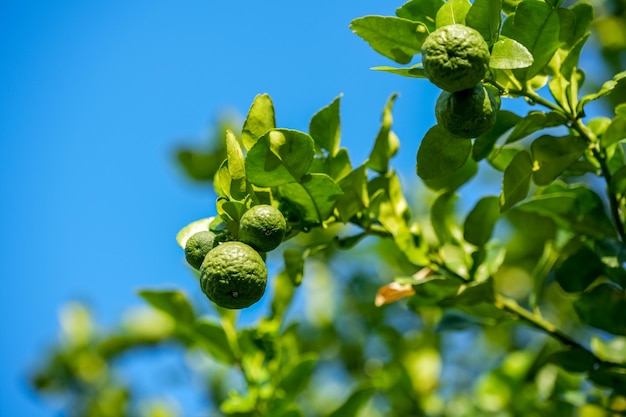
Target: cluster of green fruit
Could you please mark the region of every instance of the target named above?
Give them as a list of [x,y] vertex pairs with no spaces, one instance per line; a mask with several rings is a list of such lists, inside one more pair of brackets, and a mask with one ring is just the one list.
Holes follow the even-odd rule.
[[219,235],[212,231],[203,231],[193,234],[185,243],[185,256],[189,264],[200,271],[200,279],[201,289],[210,300],[222,307],[233,309],[246,308],[258,301],[264,295],[268,273],[265,263],[265,254],[279,246],[285,236],[286,222],[281,212],[271,205],[255,205],[248,210],[240,217],[238,234],[235,239],[229,235]]
[[461,24],[454,24],[441,27],[434,31],[427,37],[422,46],[422,60],[425,72],[429,80],[443,91],[437,99],[435,112],[438,124],[454,135],[463,138],[474,138],[488,131],[494,125],[499,105],[499,96],[494,96],[490,89],[481,83],[488,70],[490,54],[488,45],[478,31]]

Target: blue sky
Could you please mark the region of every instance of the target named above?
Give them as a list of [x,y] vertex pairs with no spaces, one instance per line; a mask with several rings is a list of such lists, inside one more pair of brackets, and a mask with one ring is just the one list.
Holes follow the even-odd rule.
[[375,0],[296,2],[218,1],[156,2],[147,0],[94,2],[71,0],[60,2],[3,1],[0,9],[0,142],[1,249],[0,274],[5,289],[0,292],[0,318],[5,341],[0,345],[0,415],[51,416],[56,408],[35,397],[26,384],[26,376],[43,350],[57,341],[59,307],[72,299],[89,303],[101,324],[112,325],[127,307],[143,303],[136,295],[137,288],[170,286],[197,291],[174,238],[178,229],[191,221],[214,214],[214,198],[206,189],[189,184],[173,161],[173,149],[180,143],[202,145],[218,114],[230,109],[244,115],[256,94],[266,92],[273,97],[279,126],[307,131],[310,116],[342,93],[343,141],[357,164],[366,157],[379,127],[381,110],[392,91],[402,93],[395,105],[396,130],[404,146],[395,163],[411,178],[416,151],[421,135],[433,124],[432,106],[436,90],[426,82],[370,71],[371,66],[390,64],[347,28],[351,19],[369,14],[393,14],[395,6]]

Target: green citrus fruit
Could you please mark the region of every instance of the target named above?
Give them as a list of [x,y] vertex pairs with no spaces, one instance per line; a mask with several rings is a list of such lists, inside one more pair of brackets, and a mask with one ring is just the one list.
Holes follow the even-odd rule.
[[239,240],[251,246],[258,251],[267,252],[272,250],[279,246],[286,232],[286,222],[284,217],[278,209],[270,205],[256,205],[244,213],[240,220],[239,227]]
[[232,241],[220,244],[209,252],[202,263],[200,270],[200,282],[202,290],[209,299],[220,306],[231,309],[239,309],[248,307],[256,302],[263,296],[267,281],[268,272],[265,263],[259,254],[251,247],[241,242]]
[[441,93],[436,103],[435,113],[438,124],[454,135],[465,138],[474,138],[486,132],[492,127],[495,122],[499,106],[499,100],[486,87],[479,83],[473,88],[452,93],[445,91]]
[[203,231],[194,234],[188,239],[185,245],[185,256],[188,263],[196,269],[199,269],[206,255],[216,244],[216,234],[210,231]]
[[422,46],[422,59],[425,72],[430,81],[443,90],[451,92],[459,91],[471,88],[483,79],[488,68],[490,54],[488,46],[479,32],[467,26],[459,24],[454,24],[441,27],[433,32],[427,37]]

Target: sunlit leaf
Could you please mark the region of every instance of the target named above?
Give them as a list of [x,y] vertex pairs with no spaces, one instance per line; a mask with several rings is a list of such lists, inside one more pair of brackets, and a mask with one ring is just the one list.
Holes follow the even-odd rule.
[[396,10],[396,15],[399,17],[423,23],[427,26],[429,32],[435,31],[435,20],[436,14],[440,7],[444,4],[444,0],[410,0],[401,7]]
[[436,17],[436,27],[439,28],[443,26],[455,24],[465,24],[466,16],[472,4],[467,0],[448,0],[438,11]]
[[533,64],[534,60],[532,55],[524,45],[512,39],[502,36],[501,36],[493,46],[489,62],[489,67],[496,69],[510,69],[527,68]]
[[265,134],[269,130],[275,128],[275,120],[273,102],[268,94],[261,94],[256,96],[246,118],[243,127],[241,139],[246,150],[250,150],[259,138]]
[[548,135],[544,135],[533,141],[531,147],[533,158],[537,167],[534,171],[533,176],[534,182],[539,185],[547,185],[555,179],[569,166],[574,162],[579,159],[587,148],[586,142],[580,136],[573,136],[555,137]]
[[314,156],[314,143],[312,138],[308,135],[299,131],[283,129],[273,129],[260,137],[246,155],[245,166],[248,182],[261,187],[269,187],[281,185],[293,182],[299,182],[307,172]]
[[405,68],[398,68],[387,66],[383,66],[373,67],[372,70],[387,72],[407,77],[416,78],[427,78],[425,71],[421,63]]
[[175,320],[177,324],[184,326],[192,326],[195,319],[195,314],[192,306],[183,292],[176,290],[151,290],[147,289],[138,291],[140,296],[156,309],[160,310],[169,315]]
[[366,163],[367,167],[379,173],[383,174],[387,172],[389,168],[389,160],[397,153],[399,146],[399,141],[395,133],[391,131],[391,127],[393,120],[391,111],[398,94],[392,94],[389,98],[383,111],[381,127],[376,138],[374,146]]
[[413,56],[420,53],[422,44],[428,34],[428,28],[422,23],[413,21],[406,19],[390,16],[365,16],[365,17],[354,19],[350,25],[350,29],[366,41],[376,51],[382,55],[401,64],[407,64],[412,60]]
[[210,217],[195,221],[189,224],[183,228],[178,232],[176,236],[176,240],[180,247],[184,249],[187,241],[190,237],[199,232],[209,230],[209,226],[215,217]]
[[197,343],[216,360],[222,363],[231,365],[235,363],[236,359],[230,347],[227,336],[222,326],[216,323],[204,319],[196,322],[193,332],[189,334],[193,340]]
[[336,200],[343,194],[342,188],[327,175],[314,173],[305,175],[297,182],[291,182],[284,184],[279,187],[279,191],[281,195],[290,206],[298,213],[300,218],[304,223],[313,224],[319,224],[328,218],[331,214],[334,208]]
[[466,241],[477,246],[483,246],[488,242],[492,235],[495,224],[500,216],[500,206],[498,197],[490,196],[481,198],[466,217],[464,225],[464,237]]
[[332,103],[317,112],[312,118],[309,125],[309,133],[315,142],[316,148],[328,151],[330,157],[334,157],[339,150],[340,138],[340,100],[341,96],[334,99]]

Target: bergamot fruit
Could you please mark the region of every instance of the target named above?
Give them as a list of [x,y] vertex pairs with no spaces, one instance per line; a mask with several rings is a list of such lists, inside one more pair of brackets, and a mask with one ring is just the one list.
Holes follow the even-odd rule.
[[472,88],[483,79],[488,68],[490,54],[488,46],[480,33],[474,29],[461,24],[453,24],[441,27],[430,34],[423,43],[421,52],[424,69],[429,80],[434,84],[445,91],[454,92]]
[[249,245],[258,251],[267,252],[272,250],[279,246],[283,239],[286,231],[286,221],[280,210],[270,205],[265,205],[261,204],[252,207],[242,215],[239,225],[239,240]]
[[202,231],[192,235],[187,241],[185,245],[185,256],[188,263],[196,269],[199,269],[206,255],[216,244],[216,234],[210,231]]
[[492,127],[495,122],[499,106],[499,100],[483,84],[478,84],[473,88],[452,93],[445,91],[441,93],[436,103],[435,113],[438,124],[454,135],[464,138],[474,138],[486,132]]
[[201,289],[210,300],[222,307],[233,309],[239,309],[248,307],[256,302],[263,296],[266,286],[268,272],[265,263],[259,254],[251,247],[241,242],[233,241],[220,244],[209,252],[202,263],[200,270],[201,274],[200,279]]

